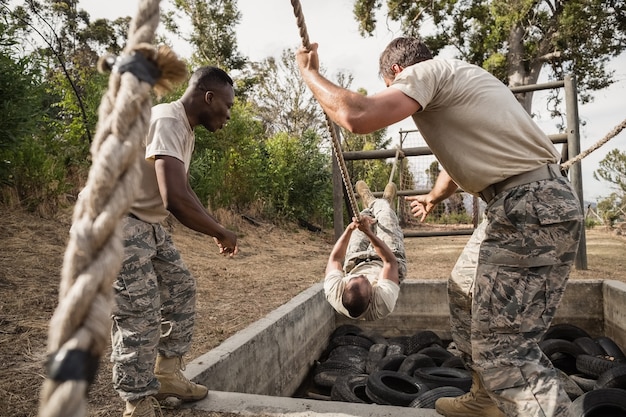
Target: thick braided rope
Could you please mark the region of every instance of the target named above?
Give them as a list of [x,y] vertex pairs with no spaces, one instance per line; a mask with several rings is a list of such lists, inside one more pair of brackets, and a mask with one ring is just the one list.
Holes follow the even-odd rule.
[[626,126],[626,118],[622,122],[613,129],[603,138],[591,147],[565,162],[561,164],[561,168],[565,170],[569,169],[573,164],[578,162],[588,155],[592,152],[599,148],[606,143],[611,139],[619,134]]
[[[347,195],[350,207],[349,208],[351,217],[359,217],[359,212],[355,194],[351,183],[343,155],[340,141],[334,128],[334,124],[330,119],[328,115],[324,112],[327,127],[331,136],[332,141],[332,145]],[[302,44],[305,48],[309,48],[310,43],[305,21],[302,10],[301,5],[299,0],[291,0],[291,1],[299,30],[300,36],[302,40]]]
[[[120,222],[133,201],[139,178],[137,151],[147,131],[151,110],[150,83],[139,81],[131,72],[119,73],[114,71],[110,76],[108,90],[100,104],[97,131],[91,147],[92,163],[86,185],[74,209],[72,227],[64,258],[59,295],[59,304],[49,324],[48,354],[54,358],[63,358],[64,353],[75,351],[87,352],[92,358],[100,358],[107,344],[110,326],[110,309],[112,298],[112,283],[121,266],[122,248]],[[61,378],[45,380],[42,390],[39,412],[40,417],[79,417],[87,414],[86,397],[89,382],[83,378]],[[159,0],[141,0],[138,12],[129,29],[129,37],[124,53],[129,54],[152,42],[159,19]]]

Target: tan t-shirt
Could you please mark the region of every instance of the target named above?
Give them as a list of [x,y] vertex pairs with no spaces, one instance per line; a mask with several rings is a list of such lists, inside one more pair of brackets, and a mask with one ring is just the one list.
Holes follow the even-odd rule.
[[353,277],[361,275],[365,275],[372,285],[373,289],[373,299],[366,311],[359,319],[368,320],[376,320],[384,318],[393,311],[399,294],[400,288],[396,283],[390,280],[380,278],[380,274],[382,270],[382,262],[374,259],[373,261],[361,263],[351,270],[349,275],[344,276],[344,272],[340,270],[334,270],[328,273],[324,281],[324,289],[326,298],[333,308],[338,312],[347,317],[351,317],[345,308],[342,303],[342,296],[346,283]]
[[158,223],[165,219],[169,214],[165,207],[160,194],[154,166],[155,156],[169,156],[177,158],[184,163],[186,172],[188,172],[195,143],[195,138],[181,101],[176,101],[169,103],[160,104],[153,107],[151,113],[151,119],[148,134],[145,140],[145,158],[141,162],[141,179],[136,199],[131,207],[130,212],[141,220],[151,223]]
[[407,67],[397,76],[391,87],[398,89],[418,102],[423,108],[412,116],[415,123],[433,153],[450,176],[462,189],[475,195],[490,185],[510,177],[558,160],[559,153],[546,135],[531,118],[505,85],[482,68],[457,60],[432,59]]

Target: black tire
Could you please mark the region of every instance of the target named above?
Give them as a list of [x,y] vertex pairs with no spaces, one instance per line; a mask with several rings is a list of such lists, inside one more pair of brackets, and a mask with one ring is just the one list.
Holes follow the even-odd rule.
[[589,337],[580,337],[574,340],[574,342],[577,345],[582,349],[583,353],[588,355],[595,356],[601,356],[605,354],[604,349],[593,339]]
[[463,360],[460,356],[454,355],[453,356],[445,360],[441,365],[441,367],[447,367],[461,369],[467,369]]
[[412,376],[417,368],[426,367],[435,367],[436,365],[435,361],[430,357],[426,355],[418,353],[414,353],[414,354],[407,356],[403,362],[398,369],[398,373],[399,372]]
[[548,339],[540,342],[539,346],[545,354],[549,357],[556,353],[564,353],[574,357],[584,353],[580,346],[573,342],[563,339]]
[[363,348],[355,346],[344,345],[346,346],[339,346],[331,351],[326,362],[344,362],[360,369],[365,373],[368,354],[369,352]]
[[420,350],[418,353],[424,354],[432,358],[435,362],[437,366],[441,366],[443,362],[454,355],[443,347],[438,345],[432,345]]
[[540,342],[539,347],[551,361],[555,367],[562,370],[568,374],[574,373],[577,371],[576,362],[576,357],[584,352],[578,345],[577,346],[574,342],[563,339],[547,339]]
[[438,345],[443,346],[443,343],[440,337],[435,333],[429,330],[417,331],[414,335],[413,335],[408,338],[407,343],[407,348],[406,352],[407,356],[416,353],[425,348],[434,344]]
[[371,346],[368,353],[368,357],[366,363],[366,373],[371,374],[375,370],[377,365],[380,361],[386,355],[387,345],[385,344],[378,344],[378,343]]
[[597,379],[588,377],[581,374],[573,374],[569,375],[570,379],[574,381],[582,390],[583,392],[587,392],[593,390],[595,386]]
[[386,355],[386,356],[395,355],[405,355],[406,357],[405,353],[406,349],[404,345],[402,345],[394,343],[390,343],[387,348]]
[[403,353],[407,351],[408,347],[409,340],[409,336],[399,336],[395,337],[387,338],[389,346],[390,345],[397,345],[402,346],[403,350]]
[[573,401],[570,407],[570,417],[622,417],[626,415],[626,390],[615,388],[605,388],[587,392]]
[[337,336],[330,339],[328,347],[328,351],[331,351],[338,346],[347,345],[359,346],[365,348],[363,349],[369,350],[373,343],[370,339],[357,335],[344,335],[342,336]]
[[348,345],[340,345],[331,350],[328,355],[329,359],[336,357],[358,357],[364,361],[367,357],[369,353],[369,350],[364,348],[360,346]]
[[551,325],[544,336],[543,340],[552,339],[564,339],[569,341],[573,341],[577,338],[582,337],[590,337],[590,335],[583,329],[575,325],[566,323]]
[[365,390],[369,376],[366,374],[358,374],[356,375],[345,375],[338,378],[332,388],[330,398],[334,401],[338,401],[356,403],[363,403],[370,404],[374,402],[366,395]]
[[345,361],[331,360],[320,363],[314,368],[313,379],[316,384],[322,387],[332,387],[335,383],[338,377],[345,375],[359,374],[363,373],[363,369]]
[[377,343],[384,344],[388,344],[388,343],[387,339],[378,333],[374,331],[367,330],[363,330],[363,332],[359,334],[359,336],[364,337],[370,340],[375,344]]
[[393,371],[397,371],[406,358],[406,355],[400,354],[396,354],[392,355],[388,355],[381,359],[375,367],[373,371],[380,371],[384,370]]
[[442,386],[422,392],[409,404],[409,407],[416,408],[434,409],[437,399],[445,397],[457,397],[461,396],[466,393],[461,389],[457,387],[447,386]]
[[333,332],[330,337],[331,340],[335,337],[347,335],[358,335],[362,333],[363,331],[359,326],[351,324],[343,324],[336,328]]
[[472,382],[472,377],[470,371],[462,369],[442,367],[430,367],[426,368],[417,368],[414,373],[415,378],[423,382],[431,389],[443,386],[451,386],[459,388],[465,392],[470,390]]
[[620,365],[620,363],[603,357],[596,357],[584,354],[580,354],[576,359],[576,367],[578,371],[584,374],[592,377],[596,379],[603,373],[610,369]]
[[626,389],[626,365],[619,365],[615,367],[610,369],[609,369],[600,375],[596,381],[593,389],[611,388],[615,388]]
[[414,378],[410,376],[393,371],[378,371],[370,375],[367,382],[366,391],[368,397],[379,404],[401,406],[407,406],[422,392],[428,389],[426,385],[422,384]]
[[601,347],[607,355],[613,358],[617,361],[626,362],[626,356],[622,350],[615,342],[615,341],[610,338],[605,336],[602,336],[595,339],[595,340]]

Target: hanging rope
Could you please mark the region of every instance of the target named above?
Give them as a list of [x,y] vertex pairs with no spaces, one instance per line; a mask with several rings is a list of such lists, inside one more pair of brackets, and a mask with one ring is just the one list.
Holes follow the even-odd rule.
[[569,169],[574,163],[578,162],[595,150],[597,149],[606,143],[611,139],[619,134],[626,126],[626,118],[618,125],[612,130],[603,138],[591,147],[572,158],[565,162],[561,164],[561,169],[565,170]]
[[[330,119],[328,115],[324,112],[327,127],[330,134],[331,135],[333,151],[335,155],[347,195],[351,217],[359,217],[359,212],[355,194],[351,183],[345,162],[339,138],[334,128],[334,124]],[[302,41],[303,47],[308,48],[310,47],[310,43],[305,21],[302,11],[301,5],[299,0],[291,0],[291,1]]]
[[112,68],[107,91],[100,104],[97,130],[91,147],[92,163],[86,184],[74,208],[72,226],[62,268],[58,305],[49,323],[47,376],[42,388],[39,411],[40,417],[79,417],[87,414],[86,396],[88,388],[95,376],[100,358],[109,340],[112,284],[120,268],[123,250],[121,235],[121,220],[133,202],[139,179],[139,150],[149,124],[152,102],[149,92],[153,86],[158,96],[186,77],[186,67],[169,48],[164,47],[157,50],[151,46],[159,19],[159,0],[140,1],[138,13],[130,25],[127,45],[120,59],[107,58],[99,63],[99,69]]
[[389,183],[393,182],[394,177],[397,169],[397,167],[400,157],[405,158],[405,154],[404,153],[401,149],[397,149],[396,152],[395,157],[390,175],[388,182]]

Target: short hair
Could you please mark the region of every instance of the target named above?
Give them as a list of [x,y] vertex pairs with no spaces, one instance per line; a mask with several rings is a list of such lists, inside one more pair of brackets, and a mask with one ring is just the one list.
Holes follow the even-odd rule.
[[412,37],[398,37],[390,42],[380,56],[379,61],[379,75],[386,79],[393,79],[394,75],[392,67],[395,63],[405,68],[420,62],[433,58],[432,53],[421,39]]
[[[352,318],[356,318],[362,315],[368,308],[370,301],[368,286],[362,285],[363,280],[369,284],[369,280],[363,275],[352,277],[347,283],[342,295],[342,303]],[[349,281],[359,279],[359,283],[355,285],[348,285]]]
[[217,67],[211,66],[203,66],[194,71],[189,80],[189,87],[199,89],[204,91],[211,90],[217,86],[221,86],[228,85],[233,86],[233,80],[225,71]]

